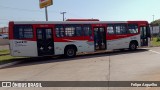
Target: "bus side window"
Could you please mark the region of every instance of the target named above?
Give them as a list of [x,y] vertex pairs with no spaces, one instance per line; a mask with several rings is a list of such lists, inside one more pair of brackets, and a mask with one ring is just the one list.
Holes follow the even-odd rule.
[[60,31],[58,27],[55,28],[56,33],[56,37],[60,37]]
[[128,24],[128,33],[133,34],[139,33],[138,32],[138,25],[134,24]]
[[116,24],[115,26],[115,30],[116,34],[127,34],[126,24]]
[[13,32],[14,30],[14,38],[17,39],[29,39],[33,38],[33,29],[31,25],[15,25],[14,28]]
[[114,34],[115,34],[114,27],[113,25],[108,25],[107,28],[107,32],[109,35]]
[[91,26],[89,25],[84,25],[83,28],[84,36],[91,36],[92,34]]
[[65,36],[65,32],[63,26],[61,25],[57,25],[55,29],[56,33],[56,37],[64,37]]
[[79,25],[75,25],[76,32],[76,36],[83,36],[82,27]]
[[73,25],[69,25],[65,27],[65,36],[70,37],[77,35],[76,34],[76,30],[74,26]]

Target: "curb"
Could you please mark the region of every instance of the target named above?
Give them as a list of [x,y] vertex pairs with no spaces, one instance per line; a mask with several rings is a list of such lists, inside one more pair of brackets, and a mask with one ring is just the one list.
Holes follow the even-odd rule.
[[16,62],[12,62],[0,65],[0,69],[3,68],[17,64],[21,62],[22,61],[14,61]]

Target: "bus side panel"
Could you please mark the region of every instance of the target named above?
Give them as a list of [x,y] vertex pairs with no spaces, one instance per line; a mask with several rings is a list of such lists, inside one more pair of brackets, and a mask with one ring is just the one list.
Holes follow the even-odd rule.
[[37,45],[36,41],[32,41],[22,40],[10,40],[10,43],[12,48],[11,52],[12,56],[32,56],[33,57],[38,56],[37,51]]
[[129,45],[132,40],[136,40],[137,41],[139,46],[140,46],[140,35],[138,34],[139,35],[130,36],[122,38],[117,39],[119,38],[115,39],[111,39],[107,41],[107,45],[108,49],[107,47],[108,50],[121,49],[129,48]]
[[86,40],[82,41],[84,40],[79,41],[81,40],[72,40],[72,42],[57,42],[53,43],[55,44],[55,55],[57,55],[64,54],[64,50],[67,45],[75,45],[77,48],[77,53],[86,52],[94,52],[94,42],[89,42]]

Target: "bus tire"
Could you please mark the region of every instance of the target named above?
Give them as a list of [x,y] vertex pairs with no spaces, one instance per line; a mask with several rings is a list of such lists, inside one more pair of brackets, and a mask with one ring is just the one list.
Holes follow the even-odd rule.
[[129,46],[129,48],[132,52],[133,51],[137,49],[137,44],[135,42],[131,42]]
[[76,49],[73,47],[67,47],[64,52],[65,57],[70,58],[72,58],[76,56]]

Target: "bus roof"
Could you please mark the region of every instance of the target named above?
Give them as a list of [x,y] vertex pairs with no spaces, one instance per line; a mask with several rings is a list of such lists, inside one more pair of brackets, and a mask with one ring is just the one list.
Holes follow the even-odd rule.
[[148,24],[148,22],[146,21],[10,21],[13,22],[15,24],[107,24],[105,23],[109,24],[113,24],[126,23],[143,23]]
[[98,19],[68,19],[65,21],[101,21]]

